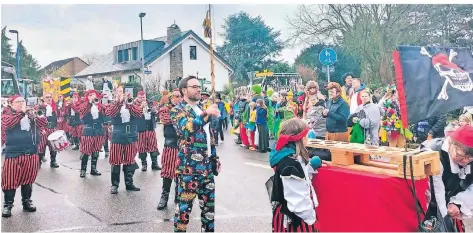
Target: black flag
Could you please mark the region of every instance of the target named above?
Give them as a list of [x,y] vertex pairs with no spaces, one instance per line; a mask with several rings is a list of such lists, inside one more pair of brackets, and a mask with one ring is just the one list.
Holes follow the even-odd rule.
[[398,50],[393,52],[396,76],[396,85],[398,90],[402,121],[405,128],[409,124],[416,123],[425,119],[447,113],[453,110],[466,106],[473,105],[473,58],[471,52],[465,48],[449,48],[406,46],[398,46]]

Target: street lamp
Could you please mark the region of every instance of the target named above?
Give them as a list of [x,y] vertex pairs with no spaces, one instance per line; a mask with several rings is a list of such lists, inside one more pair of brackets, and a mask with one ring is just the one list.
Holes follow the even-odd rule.
[[17,30],[9,30],[10,33],[13,33],[17,35],[17,50],[16,54],[17,60],[17,79],[21,79],[20,72],[21,69],[20,64],[20,53],[19,38],[19,34]]
[[145,90],[144,79],[145,72],[144,67],[144,49],[143,32],[143,27],[142,20],[144,16],[145,18],[146,13],[140,13],[139,16],[140,20],[141,34],[141,56],[142,68],[142,78],[140,79],[141,83],[142,86],[144,91],[147,91]]

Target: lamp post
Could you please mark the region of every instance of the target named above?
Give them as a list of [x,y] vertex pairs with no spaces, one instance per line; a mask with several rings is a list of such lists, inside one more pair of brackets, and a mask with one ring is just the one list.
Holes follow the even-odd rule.
[[20,69],[21,71],[20,62],[20,53],[19,38],[19,34],[17,30],[9,30],[10,33],[12,33],[16,34],[17,38],[17,49],[16,53],[17,63],[17,69],[16,67],[17,73],[17,79],[21,79],[21,78],[20,74],[21,76]]
[[140,20],[141,34],[141,56],[142,68],[142,78],[140,80],[142,86],[144,91],[147,91],[145,90],[144,79],[145,72],[144,67],[145,62],[144,59],[144,49],[143,32],[143,27],[142,20],[146,13],[140,13],[139,16]]

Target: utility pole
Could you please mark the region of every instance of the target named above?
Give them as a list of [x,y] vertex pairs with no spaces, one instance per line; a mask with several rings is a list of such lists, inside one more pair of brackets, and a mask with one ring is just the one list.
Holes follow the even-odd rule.
[[143,27],[142,20],[146,13],[140,13],[139,15],[140,19],[141,35],[141,64],[142,62],[141,67],[142,75],[140,79],[140,82],[142,86],[144,91],[146,92],[145,84],[144,80],[145,72],[144,63],[145,65],[144,56],[144,48],[143,31]]

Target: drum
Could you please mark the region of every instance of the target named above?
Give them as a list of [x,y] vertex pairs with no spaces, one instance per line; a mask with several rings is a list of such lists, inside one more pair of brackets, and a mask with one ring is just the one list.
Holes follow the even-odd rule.
[[54,151],[62,151],[68,147],[69,147],[70,144],[67,138],[66,134],[63,130],[59,130],[52,133],[48,136],[48,141]]

